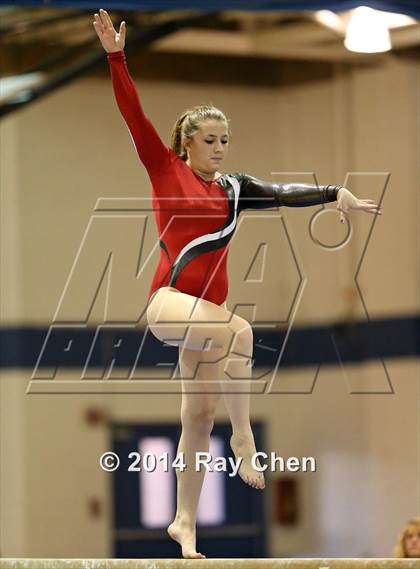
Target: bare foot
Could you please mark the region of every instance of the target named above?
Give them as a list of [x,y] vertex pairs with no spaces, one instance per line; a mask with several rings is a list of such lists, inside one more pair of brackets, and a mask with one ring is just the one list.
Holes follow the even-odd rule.
[[[255,470],[252,465],[251,458],[256,453],[256,449],[253,436],[251,429],[247,434],[234,434],[231,436],[230,443],[232,450],[234,453],[237,460],[240,456],[242,460],[238,473],[244,482],[257,489],[265,489],[265,482],[263,473]],[[260,462],[256,459],[255,464],[259,467],[261,466]]]
[[174,521],[167,529],[169,536],[173,539],[179,543],[182,549],[182,554],[184,558],[191,558],[206,559],[205,555],[202,554],[196,551],[196,542],[195,529],[188,525],[181,522]]

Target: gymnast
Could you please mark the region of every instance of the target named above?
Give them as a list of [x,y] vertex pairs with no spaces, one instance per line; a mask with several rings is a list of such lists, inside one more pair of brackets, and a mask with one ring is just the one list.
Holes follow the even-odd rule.
[[[250,422],[250,394],[235,379],[252,379],[253,335],[251,325],[243,318],[229,311],[225,301],[228,290],[227,267],[227,252],[240,212],[246,208],[301,207],[336,201],[342,222],[349,209],[378,214],[383,213],[374,200],[358,199],[347,189],[338,185],[321,186],[303,183],[277,184],[259,180],[243,173],[222,174],[219,170],[228,151],[230,132],[227,119],[223,112],[211,105],[200,105],[189,109],[180,116],[174,126],[170,148],[163,143],[154,127],[144,112],[134,84],[128,72],[124,50],[127,24],[122,22],[117,33],[107,12],[101,9],[94,17],[93,25],[107,55],[116,102],[126,123],[138,155],[148,173],[152,186],[152,201],[159,235],[160,259],[149,292],[147,314],[149,328],[158,339],[179,349],[179,366],[182,383],[181,423],[182,430],[177,453],[183,453],[187,468],[183,471],[177,470],[177,509],[175,518],[168,528],[169,535],[181,545],[183,558],[206,558],[196,550],[196,513],[205,472],[197,472],[193,466],[197,452],[208,452],[217,404],[222,396],[232,425],[231,447],[236,459],[242,458],[239,474],[243,481],[258,490],[265,487],[264,476],[252,467],[251,458],[256,449]],[[193,394],[188,392],[186,379],[195,381]]]

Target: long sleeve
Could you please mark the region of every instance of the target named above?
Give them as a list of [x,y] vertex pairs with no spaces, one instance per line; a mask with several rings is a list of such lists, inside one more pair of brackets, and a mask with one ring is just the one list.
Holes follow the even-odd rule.
[[260,180],[251,176],[239,173],[240,189],[239,209],[259,209],[283,206],[292,207],[300,207],[309,206],[336,201],[338,190],[343,186],[339,185],[320,185],[304,183],[292,183],[278,184]]
[[149,172],[164,169],[170,164],[170,152],[168,148],[162,141],[159,135],[153,125],[144,112],[134,83],[128,71],[125,54],[123,50],[116,52],[108,53],[107,57],[110,69],[115,98],[120,111],[126,123],[139,157],[148,171]]

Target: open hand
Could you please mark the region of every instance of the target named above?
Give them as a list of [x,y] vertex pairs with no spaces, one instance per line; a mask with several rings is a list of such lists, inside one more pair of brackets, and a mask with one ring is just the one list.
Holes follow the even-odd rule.
[[111,19],[107,12],[101,8],[98,15],[96,12],[94,15],[95,20],[93,23],[94,27],[103,47],[107,53],[117,52],[123,50],[125,45],[126,26],[125,21],[121,22],[118,34],[113,26]]
[[369,199],[359,199],[354,196],[350,191],[345,188],[340,188],[337,195],[337,209],[340,213],[340,221],[344,222],[346,214],[351,210],[359,210],[380,215],[383,213],[382,207],[376,204],[375,200]]

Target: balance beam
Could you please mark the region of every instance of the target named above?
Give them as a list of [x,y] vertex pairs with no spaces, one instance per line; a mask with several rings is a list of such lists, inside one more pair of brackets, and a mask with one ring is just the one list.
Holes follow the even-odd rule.
[[328,559],[232,559],[104,559],[32,559],[5,558],[0,560],[0,569],[199,569],[213,568],[218,569],[420,569],[420,559],[367,559],[363,558],[355,559],[332,558]]

